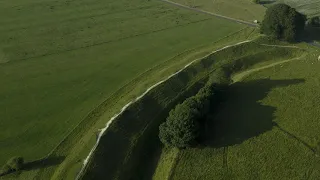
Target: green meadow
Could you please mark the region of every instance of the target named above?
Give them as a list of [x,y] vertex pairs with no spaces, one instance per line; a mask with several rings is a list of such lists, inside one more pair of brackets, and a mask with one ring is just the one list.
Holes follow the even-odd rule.
[[[4,164],[11,156],[23,156],[27,162],[38,164],[27,171],[23,171],[21,175],[12,175],[16,178],[32,179],[40,174],[51,176],[58,164],[64,167],[70,160],[80,166],[95,139],[97,131],[125,104],[140,94],[149,86],[162,79],[191,61],[193,56],[203,56],[209,50],[204,51],[198,50],[206,47],[219,46],[218,40],[242,30],[248,32],[249,37],[253,30],[244,29],[244,26],[177,8],[155,1],[144,1],[140,0],[130,1],[90,1],[86,0],[74,1],[30,1],[2,1],[0,7],[1,21],[0,34],[0,81],[2,85],[0,91],[0,125],[0,165]],[[49,170],[42,170],[41,160],[48,155],[57,160],[46,162]],[[221,46],[238,40],[234,38],[229,41],[221,42]]]
[[[317,60],[320,50],[303,43],[291,44],[270,40],[259,35],[259,29],[193,11],[155,0],[120,0],[116,1],[84,0],[18,0],[14,1],[4,0],[0,2],[0,129],[0,167],[13,156],[22,156],[26,161],[23,170],[4,175],[0,179],[60,179],[138,179],[171,179],[316,179],[320,176],[319,155],[320,148],[319,119],[319,97],[320,75],[318,71],[320,64]],[[226,92],[228,98],[208,116],[205,134],[208,138],[202,146],[180,150],[163,147],[158,138],[158,128],[173,107],[199,91],[209,79],[223,71],[227,72],[230,83]],[[274,3],[255,4],[250,0],[236,1],[172,0],[177,3],[246,21],[262,20],[267,7]],[[180,72],[151,90],[117,117],[105,133],[83,172],[79,174],[85,159],[96,142],[98,133],[115,114],[119,113],[127,103],[136,99],[150,87],[178,71]],[[303,3],[296,0],[283,1],[293,6],[310,17],[319,15],[318,0],[309,0]],[[316,29],[312,29],[312,40],[318,40]]]
[[244,21],[254,22],[252,21],[257,20],[261,21],[263,18],[266,8],[261,5],[253,3],[253,1],[251,0],[240,0],[242,1],[236,0],[197,0],[199,1],[193,0],[172,0],[172,1],[195,8],[200,9],[219,14],[237,19],[246,20]]

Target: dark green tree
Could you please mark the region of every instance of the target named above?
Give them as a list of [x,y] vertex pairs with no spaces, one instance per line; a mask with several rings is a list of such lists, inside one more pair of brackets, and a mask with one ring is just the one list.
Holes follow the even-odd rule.
[[7,163],[7,166],[10,167],[11,170],[14,171],[18,171],[22,169],[24,164],[24,159],[21,157],[15,157],[11,158]]
[[[199,136],[200,126],[198,120],[200,113],[197,108],[195,104],[189,105],[187,103],[183,103],[178,105],[172,110],[171,110],[167,119],[164,123],[160,125],[159,130],[159,137],[162,143],[168,146],[180,148],[184,148],[189,147],[196,143],[196,141]],[[197,103],[196,102],[195,98],[193,103]],[[187,102],[190,103],[191,101]]]
[[304,30],[306,19],[306,17],[302,14],[298,12],[293,8],[285,4],[276,4],[267,9],[264,19],[262,22],[261,28],[261,32],[274,38],[291,42],[297,41],[300,37],[302,34]]

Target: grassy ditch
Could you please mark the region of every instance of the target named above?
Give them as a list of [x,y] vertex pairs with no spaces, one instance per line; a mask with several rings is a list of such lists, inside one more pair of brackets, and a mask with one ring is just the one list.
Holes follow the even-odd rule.
[[122,114],[116,119],[103,136],[98,147],[90,161],[81,179],[150,179],[154,173],[159,160],[162,147],[158,138],[158,127],[160,123],[164,121],[167,116],[169,111],[177,104],[181,102],[185,99],[197,93],[199,89],[203,86],[210,75],[215,75],[222,72],[229,76],[234,72],[240,71],[266,61],[274,61],[293,58],[299,54],[303,53],[303,50],[295,48],[283,48],[268,46],[262,46],[261,43],[269,43],[265,40],[256,40],[256,41],[245,43],[218,51],[196,62],[149,92],[141,99],[132,105]]

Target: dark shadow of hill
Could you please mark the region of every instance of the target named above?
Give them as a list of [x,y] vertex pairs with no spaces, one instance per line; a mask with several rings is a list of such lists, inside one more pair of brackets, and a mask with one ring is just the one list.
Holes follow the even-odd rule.
[[261,79],[247,82],[241,82],[235,83],[228,88],[225,93],[227,99],[220,105],[218,109],[209,116],[206,128],[206,139],[205,144],[206,146],[221,147],[229,146],[241,143],[246,140],[261,134],[272,129],[275,124],[273,121],[275,109],[277,108],[261,104],[260,100],[264,99],[273,88],[288,86],[304,82],[304,79],[280,80]]

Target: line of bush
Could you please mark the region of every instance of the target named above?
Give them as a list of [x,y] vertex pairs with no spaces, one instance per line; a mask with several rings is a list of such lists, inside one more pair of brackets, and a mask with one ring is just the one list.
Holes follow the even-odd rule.
[[[181,103],[175,106],[175,108],[170,111],[169,115],[164,123],[159,126],[159,136],[160,140],[165,146],[181,148],[184,148],[196,145],[202,140],[202,132],[204,132],[205,122],[206,116],[212,108],[221,102],[222,97],[222,93],[225,86],[223,84],[217,83],[211,78],[203,88],[201,88],[197,94],[193,96],[188,98]],[[217,79],[218,78],[221,83],[223,76],[220,77],[214,77]]]
[[14,157],[10,159],[7,162],[2,168],[0,172],[0,176],[8,174],[12,172],[18,171],[22,169],[24,164],[24,159],[21,157]]

